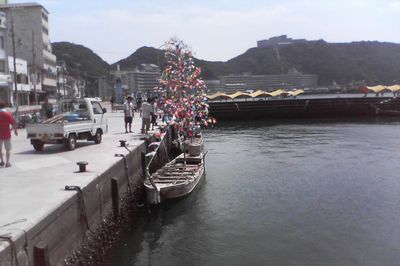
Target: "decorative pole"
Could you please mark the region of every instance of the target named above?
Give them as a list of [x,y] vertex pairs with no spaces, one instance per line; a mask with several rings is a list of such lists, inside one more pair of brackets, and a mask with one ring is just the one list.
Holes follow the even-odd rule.
[[177,39],[172,39],[165,44],[165,52],[166,62],[159,83],[158,91],[160,95],[160,106],[162,106],[167,116],[171,118],[171,122],[178,130],[179,134],[185,138],[193,136],[193,131],[195,126],[207,126],[209,122],[208,119],[208,106],[204,91],[206,87],[201,77],[201,68],[195,66],[192,53],[186,44]]

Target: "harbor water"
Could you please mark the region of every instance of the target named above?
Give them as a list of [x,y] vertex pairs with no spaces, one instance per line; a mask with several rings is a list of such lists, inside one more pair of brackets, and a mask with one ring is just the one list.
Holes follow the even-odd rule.
[[206,148],[208,152],[206,160],[206,179],[199,189],[187,197],[167,204],[150,212],[144,210],[138,220],[123,237],[105,265],[257,265],[400,265],[400,122],[389,120],[365,120],[355,119],[331,121],[316,120],[294,121],[263,121],[222,124],[205,132]]

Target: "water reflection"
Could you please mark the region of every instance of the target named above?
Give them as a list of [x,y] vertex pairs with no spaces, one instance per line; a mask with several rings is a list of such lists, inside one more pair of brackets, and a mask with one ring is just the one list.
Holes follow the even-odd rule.
[[169,203],[151,214],[143,213],[140,220],[126,237],[113,255],[108,265],[397,265],[400,260],[400,187],[398,155],[400,148],[400,124],[391,120],[368,120],[353,122],[339,120],[329,123],[319,120],[306,120],[290,124],[285,121],[252,122],[239,125],[232,123],[223,123],[206,132],[206,147],[209,151],[206,166],[207,180],[196,192],[182,200]]

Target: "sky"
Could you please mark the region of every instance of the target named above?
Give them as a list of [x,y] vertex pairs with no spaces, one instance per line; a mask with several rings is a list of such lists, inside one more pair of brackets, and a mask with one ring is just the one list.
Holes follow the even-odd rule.
[[[292,38],[312,40],[322,39],[328,42],[381,41],[400,43],[400,0],[202,0],[36,0],[49,11],[49,33],[51,42],[67,41],[88,47],[109,63],[114,63],[129,56],[142,46],[159,48],[172,37],[179,38],[190,46],[196,58],[211,61],[226,61],[243,53],[256,45],[257,41],[284,34]],[[9,0],[10,3],[32,2],[28,0]]]

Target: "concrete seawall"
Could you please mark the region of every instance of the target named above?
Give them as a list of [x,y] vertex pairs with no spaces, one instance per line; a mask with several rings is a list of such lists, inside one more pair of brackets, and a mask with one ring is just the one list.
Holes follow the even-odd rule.
[[[91,240],[101,246],[110,244],[117,227],[123,223],[127,205],[134,213],[136,206],[131,201],[141,203],[143,198],[142,179],[142,153],[146,152],[147,145],[143,139],[144,135],[138,134],[141,123],[137,113],[134,119],[134,133],[124,134],[123,113],[109,113],[108,117],[110,129],[108,134],[103,136],[103,142],[98,145],[85,141],[79,142],[76,151],[65,151],[62,145],[46,145],[43,152],[35,152],[29,142],[23,129],[19,131],[19,136],[13,138],[12,168],[0,168],[0,265],[74,265],[81,260],[75,251],[81,246]],[[79,173],[76,161],[88,161],[87,172]],[[90,264],[97,264],[107,250],[102,246],[97,255]],[[118,146],[121,139],[127,140],[128,144],[127,148]],[[65,186],[71,186],[77,190],[65,190]],[[123,157],[115,157],[116,153],[126,158],[127,168]],[[109,229],[109,235],[104,231]]]

